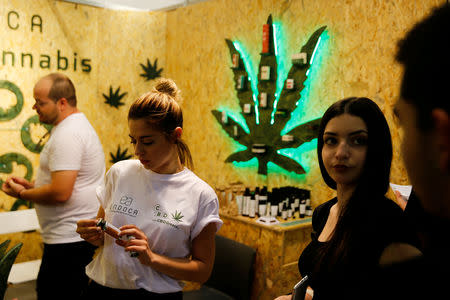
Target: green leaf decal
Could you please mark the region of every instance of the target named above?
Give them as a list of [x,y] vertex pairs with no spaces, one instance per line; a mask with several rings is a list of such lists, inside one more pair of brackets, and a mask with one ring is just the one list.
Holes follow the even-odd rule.
[[181,212],[175,211],[175,213],[171,214],[173,219],[178,222],[180,222],[183,217],[184,217]]
[[153,66],[148,58],[147,60],[147,65],[141,64],[140,65],[144,71],[145,72],[139,75],[147,80],[146,81],[160,77],[163,70],[162,68],[160,69],[158,69],[157,64],[157,59],[155,59]]
[[110,86],[109,91],[109,95],[103,94],[105,93],[102,94],[105,99],[105,103],[117,109],[124,104],[121,100],[127,93],[127,92],[120,94],[120,87],[118,87],[114,92],[112,86]]
[[0,108],[0,121],[7,121],[13,119],[21,112],[23,106],[24,98],[23,100],[23,95],[19,87],[13,83],[9,81],[5,80],[0,80],[0,89],[6,89],[10,91],[15,94],[17,102],[16,103],[13,107],[7,109],[6,111],[2,108]]
[[133,156],[131,155],[127,155],[128,148],[123,151],[121,151],[120,144],[117,149],[116,154],[110,153],[111,160],[110,161],[111,163],[115,163],[122,160],[126,160],[131,158]]

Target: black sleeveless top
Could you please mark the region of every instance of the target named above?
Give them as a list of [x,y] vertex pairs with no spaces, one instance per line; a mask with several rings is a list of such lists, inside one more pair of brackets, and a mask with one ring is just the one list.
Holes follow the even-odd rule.
[[400,207],[391,200],[384,197],[372,205],[374,209],[380,210],[376,214],[376,220],[368,218],[361,226],[363,233],[362,240],[355,240],[351,241],[353,248],[359,249],[352,254],[346,262],[336,263],[333,267],[328,266],[325,271],[321,265],[322,261],[318,255],[318,253],[328,242],[320,242],[318,239],[326,223],[331,207],[337,203],[337,198],[328,201],[317,207],[314,211],[312,219],[312,224],[313,230],[311,236],[312,241],[307,246],[302,253],[299,259],[298,264],[299,271],[302,276],[308,275],[309,279],[309,285],[314,291],[314,300],[321,299],[343,299],[347,298],[356,299],[364,299],[364,295],[361,295],[358,287],[363,286],[377,268],[380,256],[384,248],[388,245],[393,242],[401,241],[404,232],[404,228],[402,216],[403,212]]

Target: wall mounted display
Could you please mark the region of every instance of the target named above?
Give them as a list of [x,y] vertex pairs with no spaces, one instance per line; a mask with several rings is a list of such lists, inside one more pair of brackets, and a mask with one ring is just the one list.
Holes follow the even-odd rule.
[[[258,163],[258,174],[267,175],[267,163],[272,162],[286,170],[298,174],[307,173],[300,163],[293,159],[284,155],[279,151],[288,148],[296,148],[316,138],[318,130],[320,119],[314,119],[293,128],[287,132],[283,132],[301,97],[300,92],[304,89],[308,74],[313,63],[314,55],[326,26],[321,27],[314,32],[300,50],[300,54],[293,57],[294,62],[285,78],[278,78],[278,70],[277,43],[271,16],[269,16],[267,23],[263,25],[262,35],[263,39],[261,56],[258,69],[258,76],[254,76],[239,43],[226,39],[233,65],[233,58],[239,57],[239,64],[242,68],[231,68],[236,83],[242,82],[243,76],[250,87],[241,90],[237,83],[235,87],[237,96],[242,109],[241,114],[245,120],[245,125],[230,117],[227,124],[222,123],[222,112],[217,110],[211,111],[227,134],[246,149],[233,153],[226,158],[225,162],[246,162],[256,157]],[[252,113],[248,114],[248,106],[252,107]],[[270,76],[266,77],[268,69]],[[237,127],[239,134],[235,135]]]
[[120,109],[118,108],[126,103],[121,102],[121,100],[127,93],[128,92],[120,93],[120,85],[114,92],[112,86],[110,86],[109,91],[109,95],[103,94],[105,93],[102,94],[105,99],[105,103],[117,109]]
[[148,58],[147,61],[147,65],[141,64],[140,65],[142,68],[144,72],[139,75],[147,80],[146,81],[160,77],[161,77],[161,73],[163,70],[163,68],[159,69],[158,70],[157,63],[157,59],[155,59],[153,66]]
[[113,163],[113,164],[122,160],[126,160],[131,158],[133,156],[127,154],[128,149],[126,149],[122,151],[120,147],[120,145],[119,144],[116,153],[117,154],[114,154],[110,152],[110,158],[111,156],[110,162]]

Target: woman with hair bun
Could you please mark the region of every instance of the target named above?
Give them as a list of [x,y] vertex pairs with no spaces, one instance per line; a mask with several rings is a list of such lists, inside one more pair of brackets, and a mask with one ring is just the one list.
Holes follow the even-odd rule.
[[[128,115],[129,135],[138,159],[121,161],[113,165],[107,173],[104,184],[97,189],[97,197],[101,205],[97,219],[79,221],[77,231],[84,240],[101,247],[98,254],[86,268],[87,275],[92,279],[84,299],[163,299],[182,299],[182,280],[204,283],[209,277],[213,266],[215,249],[214,238],[216,232],[222,224],[218,214],[218,201],[214,190],[186,167],[192,168],[192,159],[188,146],[181,138],[183,130],[183,114],[178,102],[180,98],[176,84],[171,79],[161,79],[151,91],[141,96],[131,105]],[[107,235],[98,221],[101,219],[116,227],[119,232],[117,238]]]

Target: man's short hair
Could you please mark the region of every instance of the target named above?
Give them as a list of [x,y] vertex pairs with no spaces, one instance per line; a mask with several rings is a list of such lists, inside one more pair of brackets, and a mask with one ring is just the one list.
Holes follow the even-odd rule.
[[396,58],[404,67],[404,74],[401,86],[400,95],[405,101],[412,104],[416,107],[418,120],[418,127],[425,130],[432,128],[431,114],[431,110],[435,108],[442,108],[449,114],[450,92],[449,93],[450,80],[450,5],[446,4],[437,8],[426,18],[414,26],[400,43]]
[[58,73],[52,73],[44,77],[44,78],[48,79],[52,81],[52,84],[48,96],[51,99],[55,102],[62,98],[65,98],[71,106],[76,107],[77,103],[75,88],[71,80],[66,76],[62,74]]

